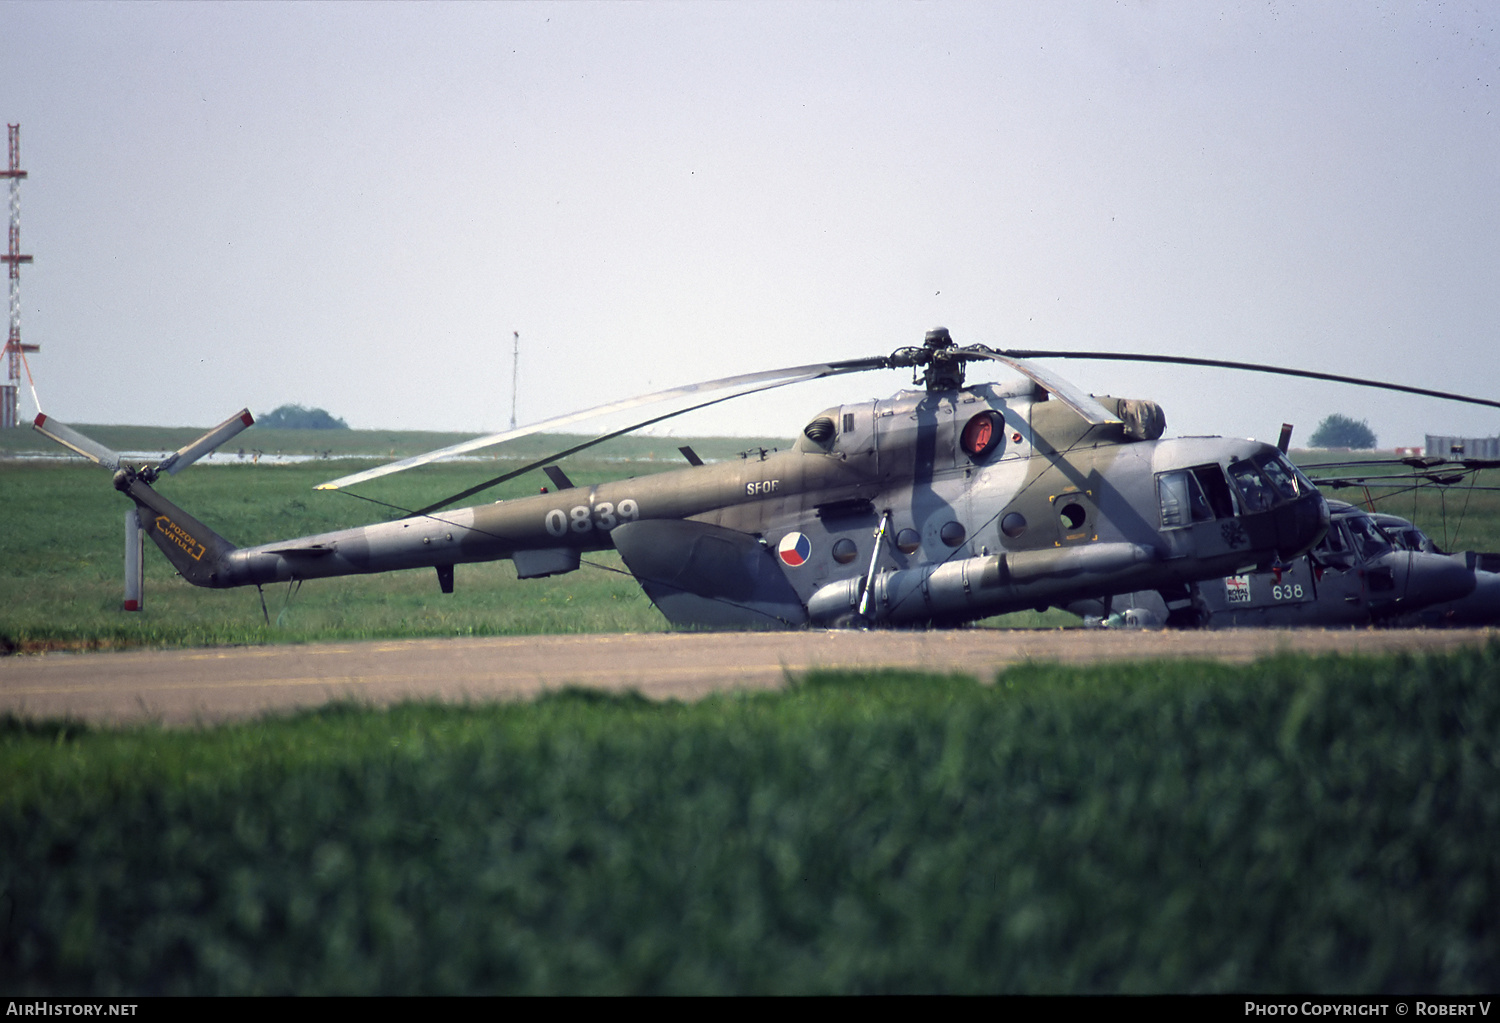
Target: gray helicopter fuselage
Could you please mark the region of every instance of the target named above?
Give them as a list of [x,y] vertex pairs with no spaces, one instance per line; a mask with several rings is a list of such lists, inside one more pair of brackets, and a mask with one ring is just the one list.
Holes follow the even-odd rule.
[[1067,609],[1086,617],[1102,617],[1114,611],[1128,624],[1158,624],[1172,622],[1215,628],[1312,626],[1327,627],[1409,623],[1422,608],[1463,598],[1475,589],[1475,574],[1462,557],[1394,548],[1371,515],[1342,501],[1330,501],[1332,518],[1328,532],[1309,553],[1272,570],[1227,574],[1224,578],[1199,581],[1191,589],[1191,606],[1171,608],[1160,592],[1127,593],[1110,602],[1093,601],[1075,602]]
[[1415,608],[1406,608],[1395,620],[1395,624],[1413,627],[1462,627],[1500,624],[1500,553],[1468,551],[1455,553],[1445,553],[1409,520],[1391,514],[1377,513],[1371,517],[1391,540],[1399,557],[1414,561],[1434,557],[1446,559],[1472,575],[1474,582],[1472,590],[1453,599],[1437,599]]
[[[893,624],[952,623],[1092,596],[1185,584],[1294,557],[1311,547],[1327,526],[1327,508],[1317,491],[1292,489],[1255,504],[1229,481],[1239,473],[1267,490],[1266,465],[1282,465],[1275,449],[1259,442],[1209,438],[1158,439],[1163,417],[1151,403],[1099,398],[1122,422],[1095,426],[1030,384],[900,392],[888,399],[836,407],[816,416],[790,450],[608,482],[238,549],[137,481],[122,485],[143,508],[151,535],[190,581],[215,588],[432,566],[448,590],[457,564],[510,558],[523,579],[572,571],[585,553],[615,547],[654,601],[675,623],[689,625],[776,626],[864,621]],[[1171,494],[1212,493],[1190,510]]]

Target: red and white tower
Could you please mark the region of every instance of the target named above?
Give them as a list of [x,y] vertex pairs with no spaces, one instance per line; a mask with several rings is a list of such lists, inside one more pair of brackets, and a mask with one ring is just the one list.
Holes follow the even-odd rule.
[[10,179],[10,209],[8,250],[0,259],[7,265],[9,281],[9,335],[3,350],[6,364],[6,382],[0,386],[0,429],[17,427],[18,423],[18,394],[25,353],[39,351],[39,346],[22,344],[20,333],[20,305],[19,266],[32,261],[32,255],[21,255],[19,245],[20,181],[28,175],[20,169],[19,148],[19,124],[10,124],[9,128],[9,168],[0,175]]

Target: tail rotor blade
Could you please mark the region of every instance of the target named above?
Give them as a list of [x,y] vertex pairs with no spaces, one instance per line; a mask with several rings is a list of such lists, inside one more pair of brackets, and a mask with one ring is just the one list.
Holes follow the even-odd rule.
[[112,471],[121,468],[121,455],[65,424],[38,413],[33,422],[34,429],[63,446],[88,459]]
[[157,468],[173,476],[252,425],[256,422],[248,409],[243,409],[201,437],[164,459]]

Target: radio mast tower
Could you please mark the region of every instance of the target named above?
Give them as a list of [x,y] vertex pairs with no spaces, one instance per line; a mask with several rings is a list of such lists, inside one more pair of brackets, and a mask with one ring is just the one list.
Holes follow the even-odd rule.
[[[9,281],[9,335],[3,350],[7,367],[6,383],[0,386],[0,430],[18,426],[18,393],[25,353],[39,351],[38,345],[23,345],[20,335],[20,303],[19,264],[32,262],[32,255],[21,255],[19,247],[20,183],[28,174],[20,169],[19,150],[19,124],[9,124],[8,128],[9,146],[9,169],[0,175],[10,179],[10,215],[7,253],[0,258],[7,266]],[[35,387],[31,390],[35,401]],[[30,378],[29,365],[26,376]]]
[[510,419],[510,429],[515,430],[517,425],[516,410],[519,357],[519,331],[513,331],[513,378],[512,411]]

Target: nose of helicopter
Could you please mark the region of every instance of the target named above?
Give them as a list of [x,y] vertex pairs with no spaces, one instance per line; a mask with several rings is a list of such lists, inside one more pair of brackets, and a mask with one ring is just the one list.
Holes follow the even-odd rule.
[[1271,510],[1275,528],[1275,544],[1278,555],[1283,561],[1289,561],[1308,552],[1327,532],[1330,522],[1330,509],[1322,494],[1314,490]]
[[1500,573],[1480,570],[1473,573],[1476,583],[1473,591],[1461,599],[1449,604],[1443,604],[1431,609],[1436,612],[1435,620],[1429,624],[1454,625],[1494,625],[1500,622]]
[[1471,594],[1476,588],[1476,574],[1463,555],[1443,555],[1409,552],[1397,562],[1397,584],[1401,604],[1414,609],[1463,598]]

